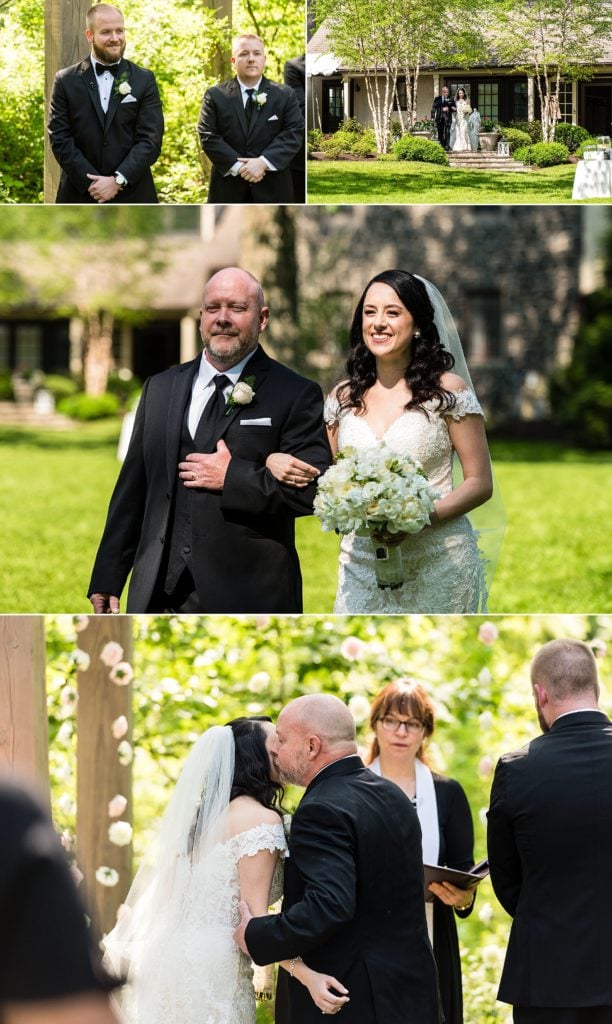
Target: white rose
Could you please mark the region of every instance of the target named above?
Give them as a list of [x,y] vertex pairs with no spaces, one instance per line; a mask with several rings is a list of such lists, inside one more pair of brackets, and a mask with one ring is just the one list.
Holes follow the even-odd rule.
[[118,85],[118,92],[123,96],[127,95],[132,92],[131,86],[126,80]]
[[71,653],[70,658],[75,665],[78,671],[87,671],[90,666],[90,655],[86,652],[78,648],[77,648]]
[[131,764],[133,759],[133,751],[132,747],[128,741],[124,740],[117,747],[118,762],[123,766],[127,766]]
[[108,833],[108,837],[111,843],[118,846],[125,846],[130,844],[132,840],[133,832],[132,826],[127,821],[118,821],[113,823],[109,826]]
[[256,95],[255,99],[258,106],[263,106],[267,101],[267,93],[261,92]]
[[115,869],[105,866],[100,866],[97,870],[95,876],[98,883],[106,887],[113,887],[117,885],[119,880],[119,874]]
[[120,716],[114,720],[111,726],[111,730],[112,734],[115,739],[122,739],[126,734],[128,730],[128,722],[126,716]]
[[255,694],[263,693],[268,687],[270,683],[270,674],[264,671],[262,671],[254,674],[248,682],[248,688]]
[[246,405],[252,402],[254,395],[254,390],[249,384],[244,381],[239,381],[232,390],[231,395],[232,403],[240,405]]
[[100,655],[101,660],[107,667],[113,667],[121,661],[123,657],[123,648],[119,643],[112,641],[105,644]]
[[123,686],[128,685],[133,678],[134,674],[132,667],[128,662],[121,661],[114,665],[109,674],[109,676],[112,682],[119,686]]
[[86,629],[89,623],[89,616],[85,615],[75,615],[72,620],[75,632],[80,632]]
[[349,636],[341,643],[340,652],[343,657],[350,661],[354,661],[360,659],[364,653],[366,645],[358,638],[353,636]]
[[368,719],[370,711],[370,706],[367,698],[360,695],[356,695],[351,697],[348,704],[349,709],[356,723],[360,724],[364,722]]
[[118,794],[110,800],[108,806],[108,815],[112,818],[118,818],[125,811],[128,802],[125,796]]
[[491,622],[485,622],[480,626],[478,635],[481,642],[490,647],[498,637],[499,633],[497,627]]

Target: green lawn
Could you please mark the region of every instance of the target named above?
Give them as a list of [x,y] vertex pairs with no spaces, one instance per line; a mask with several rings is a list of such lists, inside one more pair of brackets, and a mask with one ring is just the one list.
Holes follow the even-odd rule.
[[401,161],[378,162],[372,161],[312,161],[308,161],[308,202],[315,203],[353,204],[363,203],[482,204],[518,204],[571,203],[575,164],[570,164],[523,173],[512,172],[506,173],[457,169],[431,164]]
[[[92,563],[105,518],[108,501],[119,467],[115,454],[118,428],[115,422],[83,425],[68,433],[1,428],[0,437],[3,486],[0,496],[2,531],[0,567],[0,613],[80,612],[89,610],[86,593]],[[490,598],[490,612],[610,612],[612,584],[612,552],[609,542],[609,510],[612,505],[612,454],[596,455],[549,444],[495,443],[491,447],[510,522]],[[305,611],[330,612],[335,589],[338,541],[335,535],[323,534],[314,517],[298,521],[298,541],[305,584]]]

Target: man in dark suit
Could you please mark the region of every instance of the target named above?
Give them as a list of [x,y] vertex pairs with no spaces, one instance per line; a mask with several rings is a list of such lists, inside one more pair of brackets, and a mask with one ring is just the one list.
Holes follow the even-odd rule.
[[257,36],[247,34],[236,39],[232,50],[232,64],[237,72],[235,78],[207,90],[203,100],[198,127],[202,147],[213,165],[208,196],[208,203],[291,203],[294,199],[290,164],[304,142],[304,120],[293,90],[287,86],[272,82],[263,76],[265,53],[263,43]]
[[[314,1024],[322,1013],[340,1012],[344,1024],[439,1024],[437,975],[425,920],[421,833],[415,809],[398,786],[366,769],[357,753],[354,719],[343,701],[329,694],[305,695],[289,703],[279,715],[272,755],[282,780],[308,788],[292,820],[289,856],[285,861],[284,906],[281,914],[253,919],[246,904],[241,904],[243,919],[234,937],[258,965],[290,960],[289,968],[280,971],[276,1004],[276,1020],[285,1024]],[[294,975],[295,966],[301,958],[310,968],[331,975],[348,990],[348,1003],[342,991],[331,985],[316,1004]]]
[[[296,58],[287,60],[284,67],[284,82],[294,90],[303,117],[305,118],[305,54]],[[301,148],[293,159],[291,165],[294,194],[294,202],[302,204],[306,202],[306,192],[305,188],[306,176],[306,158],[305,139],[303,139]]]
[[591,648],[577,640],[550,641],[537,653],[530,670],[537,713],[544,734],[520,750],[503,756],[496,767],[488,816],[489,867],[495,893],[513,921],[498,998],[513,1005],[516,1024],[612,1024],[612,973],[609,958],[612,942],[612,891],[609,880],[612,861],[612,723],[598,708],[599,689],[596,664]]
[[441,94],[435,98],[433,104],[431,112],[431,117],[435,122],[438,135],[438,141],[446,151],[450,151],[450,136],[452,121],[452,115],[456,108],[456,102],[450,97],[448,87],[444,86],[441,90]]
[[[201,321],[204,355],[149,378],[144,387],[129,449],[110,503],[108,517],[92,575],[89,593],[95,612],[119,611],[119,597],[133,565],[127,611],[294,612],[302,611],[301,578],[294,534],[294,518],[312,513],[316,476],[332,462],[324,428],[321,388],[268,357],[257,342],[270,317],[260,285],[250,273],[232,267],[216,273],[205,286]],[[266,468],[266,457],[275,452],[291,453],[316,467],[310,483],[301,489],[278,482]]]
[[52,150],[62,170],[56,203],[157,203],[157,196],[150,168],[159,157],[164,129],[162,108],[154,74],[123,58],[126,43],[123,18],[119,10],[110,4],[98,3],[87,12],[86,36],[91,46],[91,54],[84,61],[58,72],[52,89],[48,127]]

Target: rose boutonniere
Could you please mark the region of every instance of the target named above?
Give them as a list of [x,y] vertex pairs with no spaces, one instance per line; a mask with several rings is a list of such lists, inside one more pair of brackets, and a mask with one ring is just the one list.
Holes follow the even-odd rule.
[[132,92],[132,88],[128,80],[127,72],[123,72],[116,80],[113,92],[114,95],[126,96]]
[[253,98],[258,108],[262,107],[267,101],[267,92],[259,92],[261,93],[256,92]]
[[248,405],[252,402],[255,395],[254,385],[255,383],[255,377],[249,376],[237,382],[234,386],[227,399],[225,415],[229,415],[233,410],[235,406],[241,406]]

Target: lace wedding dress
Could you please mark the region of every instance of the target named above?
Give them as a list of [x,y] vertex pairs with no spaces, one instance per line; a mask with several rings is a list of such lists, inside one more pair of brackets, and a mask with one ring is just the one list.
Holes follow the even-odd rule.
[[459,100],[456,103],[456,111],[454,123],[453,141],[451,147],[452,151],[457,152],[471,151],[472,147],[470,139],[467,116],[471,113],[471,107],[467,101]]
[[[486,610],[486,592],[483,560],[477,546],[477,536],[466,516],[460,516],[435,525],[406,538],[401,547],[405,579],[403,586],[395,591],[378,589],[374,568],[374,553],[370,538],[348,534],[341,539],[338,586],[334,609],[335,613],[466,613]],[[423,403],[428,415],[417,409],[406,411],[393,422],[382,438],[377,438],[366,420],[349,409],[340,411],[336,396],[327,397],[324,416],[328,424],[339,422],[338,439],[339,452],[348,447],[360,448],[376,446],[384,442],[397,453],[411,456],[419,461],[429,481],[444,496],[452,490],[453,449],[448,430],[447,417],[458,420],[467,415],[482,415],[482,410],[473,390],[468,388],[454,392],[457,404],[447,413],[438,412],[435,400]]]
[[[232,933],[241,918],[238,907],[240,899],[239,862],[242,857],[254,855],[262,850],[285,852],[287,847],[282,825],[261,824],[216,845],[202,862],[192,865],[186,857],[178,858],[174,870],[190,874],[185,890],[191,894],[188,903],[174,914],[171,929],[164,927],[152,933],[143,948],[137,978],[123,990],[121,997],[121,1015],[126,1024],[255,1024],[256,1010],[252,962],[235,944]],[[282,857],[278,858],[270,894],[270,905],[282,896],[283,885]]]

